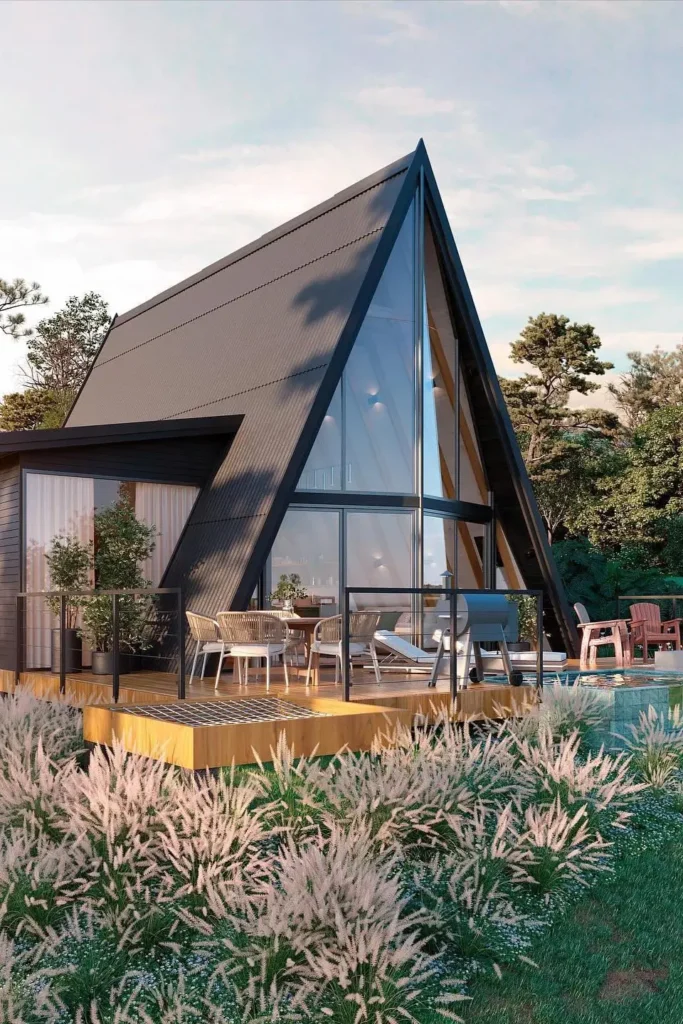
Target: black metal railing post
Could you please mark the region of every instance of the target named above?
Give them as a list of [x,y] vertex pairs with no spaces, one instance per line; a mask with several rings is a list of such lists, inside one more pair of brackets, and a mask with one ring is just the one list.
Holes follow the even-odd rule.
[[119,595],[115,593],[112,597],[112,685],[113,702],[118,704],[119,698],[120,666],[119,651]]
[[24,633],[24,608],[22,595],[17,595],[16,622],[16,653],[15,676],[15,685],[20,684],[23,660],[23,644],[22,644]]
[[536,687],[539,692],[543,687],[543,648],[544,640],[543,617],[543,596],[542,592],[538,592],[536,596],[537,620],[537,645],[536,672],[537,674]]
[[350,690],[351,686],[350,673],[350,639],[349,635],[350,625],[350,605],[348,588],[344,587],[342,594],[342,677],[343,701],[350,701]]
[[180,587],[177,597],[178,633],[179,653],[178,678],[178,698],[183,701],[186,697],[186,662],[185,639],[185,620],[184,593]]
[[[449,620],[450,678],[450,695],[452,704],[455,704],[458,694],[458,670],[457,647],[457,592],[452,590],[449,593]],[[465,672],[468,672],[469,666],[465,665]]]
[[66,691],[66,604],[67,599],[65,594],[61,594],[59,601],[59,637],[60,645],[59,668],[59,691],[62,696]]

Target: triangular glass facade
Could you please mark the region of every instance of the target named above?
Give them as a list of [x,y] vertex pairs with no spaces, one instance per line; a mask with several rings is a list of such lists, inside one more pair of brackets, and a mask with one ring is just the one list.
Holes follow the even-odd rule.
[[416,493],[416,320],[415,316],[416,238],[416,205],[412,202],[355,342],[340,384],[336,391],[313,447],[299,483],[299,490],[316,490],[411,494]]

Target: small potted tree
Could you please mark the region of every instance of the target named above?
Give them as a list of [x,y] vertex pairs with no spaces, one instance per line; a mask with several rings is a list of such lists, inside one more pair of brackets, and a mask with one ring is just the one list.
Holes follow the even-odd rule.
[[[144,576],[140,565],[152,554],[155,547],[156,528],[137,519],[132,504],[124,495],[114,504],[97,512],[95,516],[95,537],[94,564],[96,588],[101,590],[144,589],[152,585]],[[84,602],[82,634],[92,648],[92,671],[96,674],[113,674],[113,599],[107,595],[95,595]],[[118,599],[119,619],[119,672],[127,672],[132,670],[133,656],[151,646],[145,629],[150,608],[150,598],[124,594]]]
[[[78,628],[78,614],[82,601],[73,595],[77,592],[85,590],[89,585],[92,562],[92,552],[90,547],[71,536],[58,535],[53,538],[46,560],[49,570],[51,591],[57,591],[69,595],[65,600],[65,671],[70,672],[80,671],[82,667],[82,639]],[[60,670],[61,629],[59,627],[51,630],[51,670],[57,674]],[[61,599],[55,594],[46,600],[50,609],[54,615],[60,615]]]
[[300,576],[295,573],[291,574],[282,574],[275,589],[270,596],[271,601],[276,601],[281,603],[284,611],[290,614],[294,614],[294,601],[307,598],[308,594],[302,583]]

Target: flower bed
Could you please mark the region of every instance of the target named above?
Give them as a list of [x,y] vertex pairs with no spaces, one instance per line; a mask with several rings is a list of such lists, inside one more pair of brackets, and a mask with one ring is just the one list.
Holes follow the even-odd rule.
[[598,877],[610,871],[617,852],[656,831],[667,816],[680,813],[682,730],[646,717],[630,739],[634,751],[609,756],[582,749],[597,712],[588,696],[562,688],[550,690],[537,716],[474,732],[444,723],[429,731],[397,734],[392,750],[299,762],[281,744],[271,765],[200,778],[120,751],[94,751],[86,766],[80,754],[78,713],[21,696],[0,702],[0,1020],[133,1024],[290,1020],[355,1022],[457,1020],[467,996],[467,981],[478,974],[515,969],[543,929]]

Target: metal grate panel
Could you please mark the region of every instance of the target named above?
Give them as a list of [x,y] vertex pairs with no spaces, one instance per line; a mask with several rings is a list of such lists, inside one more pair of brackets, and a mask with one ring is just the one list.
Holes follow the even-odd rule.
[[278,698],[248,698],[232,701],[180,702],[176,703],[117,708],[117,712],[190,726],[214,726],[230,724],[247,724],[257,722],[277,721],[318,717],[329,717],[326,713],[299,706]]

